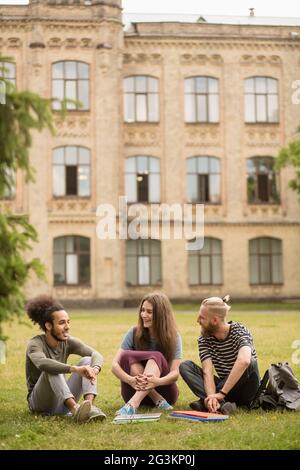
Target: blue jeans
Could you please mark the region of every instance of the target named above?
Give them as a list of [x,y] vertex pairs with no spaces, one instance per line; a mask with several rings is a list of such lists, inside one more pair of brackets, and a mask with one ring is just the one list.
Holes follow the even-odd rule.
[[[257,391],[260,383],[260,378],[258,368],[257,360],[252,360],[250,365],[239,380],[224,399],[227,401],[234,402],[239,406],[249,406]],[[203,372],[202,368],[197,365],[192,361],[184,361],[180,366],[179,370],[182,377],[186,383],[196,396],[200,398],[205,399],[207,395],[205,391],[204,384]],[[214,375],[214,379],[217,391],[221,390],[228,377],[221,379]]]

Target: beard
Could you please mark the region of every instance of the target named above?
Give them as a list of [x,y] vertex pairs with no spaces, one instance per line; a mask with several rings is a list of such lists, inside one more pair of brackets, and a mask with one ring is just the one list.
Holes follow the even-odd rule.
[[203,337],[207,337],[212,336],[217,332],[218,328],[216,326],[212,325],[208,325],[207,327],[201,327],[201,333]]
[[66,342],[67,340],[67,338],[63,338],[63,339],[58,337],[56,334],[55,330],[53,328],[50,332],[51,335],[56,341],[61,342]]

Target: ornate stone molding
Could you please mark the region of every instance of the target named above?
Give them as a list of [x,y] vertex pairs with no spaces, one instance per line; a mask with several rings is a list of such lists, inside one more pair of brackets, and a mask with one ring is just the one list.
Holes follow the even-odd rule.
[[15,37],[10,37],[6,39],[2,38],[0,38],[0,48],[6,48],[4,47],[11,48],[19,48],[22,46],[22,42],[21,38]]
[[59,298],[67,298],[71,299],[78,298],[88,298],[92,297],[93,293],[92,287],[88,286],[73,286],[75,287],[67,286],[55,286],[53,287],[55,294],[55,296]]
[[90,199],[85,200],[81,199],[75,200],[77,199],[53,199],[49,205],[49,211],[53,214],[62,214],[60,213],[68,214],[72,214],[76,213],[80,214],[84,213],[90,215],[94,210],[91,203]]
[[197,64],[204,65],[208,64],[217,65],[222,65],[223,63],[223,59],[221,55],[217,54],[210,55],[200,54],[195,54],[185,53],[181,55],[181,64],[186,65]]
[[76,215],[72,214],[69,215],[63,214],[63,216],[58,216],[56,215],[49,217],[49,224],[54,225],[79,225],[81,228],[84,224],[84,226],[91,225],[95,226],[96,224],[96,218],[90,219],[88,217],[80,216],[80,217]]
[[280,131],[276,129],[255,129],[245,130],[245,138],[247,146],[256,147],[277,147],[281,145],[280,136]]
[[272,65],[279,66],[282,64],[282,60],[280,56],[276,55],[267,56],[263,55],[258,55],[256,56],[254,55],[245,54],[241,56],[240,60],[240,64],[243,65],[253,64],[260,65]]
[[148,53],[134,53],[136,54],[125,53],[123,57],[124,64],[129,64],[133,63],[136,64],[145,63],[158,64],[162,63],[163,59],[162,55],[158,53],[146,54]]
[[94,48],[95,46],[95,42],[90,38],[85,37],[79,38],[74,38],[70,37],[63,40],[62,38],[58,37],[53,37],[48,40],[47,44],[49,48],[68,48],[66,49],[75,48],[83,48],[85,49],[90,48]]
[[125,146],[149,147],[160,145],[160,138],[161,138],[159,130],[153,130],[125,129]]
[[149,37],[140,38],[135,36],[129,37],[125,35],[125,50],[134,52],[131,53],[141,53],[144,49],[149,50],[149,47],[161,48],[163,49],[173,47],[177,49],[187,50],[189,54],[192,50],[199,51],[199,49],[216,50],[234,50],[249,51],[252,55],[254,51],[256,51],[265,53],[274,51],[278,52],[279,50],[286,51],[300,51],[300,43],[293,43],[289,40],[284,40],[280,41],[277,39],[271,40],[268,38],[255,42],[254,42],[252,38],[246,39],[238,39],[226,40],[224,36],[217,41],[215,37],[211,39],[200,37],[195,40],[187,37],[185,41],[181,38],[176,40],[176,38],[169,39],[167,38],[163,39],[160,37],[156,39]]
[[205,146],[219,147],[221,144],[220,130],[216,129],[186,129],[186,145],[198,147]]
[[56,130],[56,135],[60,137],[79,137],[77,138],[89,137],[91,133],[91,127],[90,118],[85,116],[75,116],[71,114],[64,119],[63,119],[58,116],[54,116],[54,122]]
[[260,217],[264,220],[265,218],[269,218],[271,220],[272,217],[277,216],[281,218],[286,215],[286,211],[283,209],[282,205],[269,205],[264,204],[260,205],[247,205],[244,210],[244,215],[249,217],[253,216],[256,220]]

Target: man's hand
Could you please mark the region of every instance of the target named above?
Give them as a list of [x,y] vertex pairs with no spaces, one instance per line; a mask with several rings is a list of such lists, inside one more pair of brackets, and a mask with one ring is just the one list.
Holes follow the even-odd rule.
[[97,366],[93,366],[93,371],[94,369],[96,377],[100,372],[102,370]]
[[72,371],[73,371],[79,375],[86,378],[90,380],[91,384],[95,384],[94,383],[96,379],[96,375],[95,369],[89,366],[73,366],[71,370]]
[[220,407],[221,406],[220,403],[224,398],[224,396],[220,393],[216,393],[208,395],[206,398],[205,397],[204,403],[207,408],[209,412],[215,413]]

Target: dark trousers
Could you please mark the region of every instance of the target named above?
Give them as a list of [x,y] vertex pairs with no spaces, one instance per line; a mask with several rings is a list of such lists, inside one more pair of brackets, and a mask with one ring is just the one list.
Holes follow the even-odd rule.
[[[250,365],[236,384],[228,394],[225,400],[230,402],[234,402],[239,406],[248,406],[254,397],[258,389],[260,382],[260,380],[257,362],[258,361],[252,360]],[[207,395],[204,386],[203,369],[191,361],[184,361],[180,366],[180,374],[186,383],[196,396],[202,399],[205,399]],[[217,391],[221,390],[228,377],[221,379],[214,375],[214,379]]]
[[[161,352],[155,351],[139,351],[125,350],[120,357],[120,366],[126,373],[130,375],[130,366],[135,363],[141,363],[145,367],[148,360],[153,359],[156,363],[160,371],[161,378],[171,372],[167,361]],[[179,392],[177,385],[174,383],[156,387],[155,390],[165,398],[170,404],[174,404],[178,398]],[[121,381],[121,393],[125,402],[129,402],[130,398],[137,392],[128,384]],[[141,405],[150,406],[154,406],[153,400],[147,396],[142,400]]]

